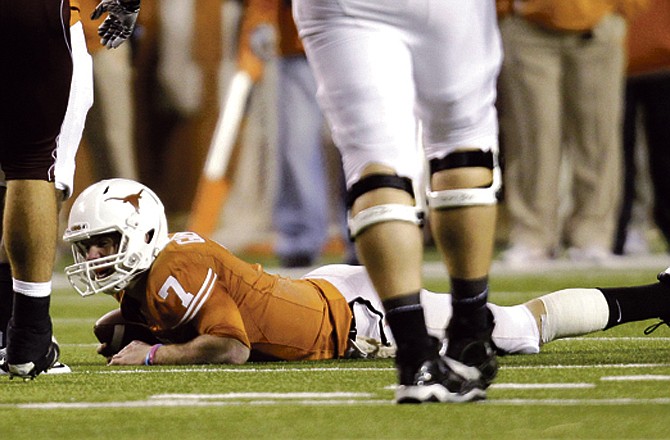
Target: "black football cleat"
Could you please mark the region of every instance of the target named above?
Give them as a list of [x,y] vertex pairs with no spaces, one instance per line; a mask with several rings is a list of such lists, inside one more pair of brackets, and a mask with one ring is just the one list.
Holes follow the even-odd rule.
[[461,378],[460,383],[454,382],[449,384],[450,390],[458,393],[467,395],[475,390],[480,390],[477,394],[485,396],[485,390],[490,386],[497,374],[498,366],[496,355],[496,350],[491,338],[494,322],[492,313],[488,310],[485,324],[477,327],[463,324],[458,325],[453,318],[447,330],[448,340],[446,347],[441,353],[445,364],[456,374],[452,377]]
[[40,374],[45,372],[59,364],[59,371],[63,372],[67,369],[69,371],[69,367],[59,363],[60,348],[56,341],[52,340],[45,354],[37,360],[18,364],[11,364],[5,360],[2,370],[9,374],[10,379],[17,377],[27,380],[32,380]]
[[480,386],[481,375],[478,369],[451,368],[439,351],[439,341],[431,337],[426,350],[418,352],[409,347],[398,351],[396,358],[396,366],[398,373],[399,385],[396,389],[395,398],[396,403],[403,404],[409,403],[413,404],[435,402],[466,402],[484,399],[486,395],[484,387]]
[[[644,333],[645,335],[649,335],[655,331],[660,327],[664,325],[670,326],[670,315],[662,314],[658,318],[661,320],[645,328]],[[670,287],[670,267],[669,267],[658,274],[657,277],[658,281],[666,286]]]
[[[400,404],[439,403],[448,403],[467,402],[485,399],[487,394],[482,387],[476,386],[480,383],[461,375],[449,367],[445,360],[439,357],[424,361],[416,371],[398,366],[401,379],[401,384],[396,388],[395,401]],[[411,381],[406,379],[403,381],[402,376],[413,375]],[[480,378],[478,372],[471,372],[476,374],[475,380]]]
[[472,394],[478,396],[482,399],[486,397],[486,389],[490,386],[497,374],[498,369],[498,365],[494,348],[489,341],[481,340],[471,340],[461,350],[457,358],[446,355],[442,358],[452,372],[452,380],[447,384],[450,390],[460,395],[467,396]]
[[[59,361],[56,361],[51,368],[47,369],[43,374],[49,375],[60,374],[66,374],[72,372],[71,368],[67,365]],[[9,369],[7,364],[6,353],[6,348],[0,348],[0,376],[9,374]]]

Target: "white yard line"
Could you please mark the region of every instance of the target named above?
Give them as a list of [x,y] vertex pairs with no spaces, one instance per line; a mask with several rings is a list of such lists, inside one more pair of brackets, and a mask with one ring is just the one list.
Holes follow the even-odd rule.
[[670,381],[670,375],[629,375],[625,376],[606,376],[599,379],[602,381]]
[[[126,369],[116,369],[93,371],[83,371],[87,374],[123,374],[156,373],[160,374],[171,373],[238,373],[242,374],[251,373],[292,373],[315,372],[366,372],[395,371],[395,367],[344,367],[314,367],[304,368],[298,367],[290,368],[286,367],[278,368],[235,368],[231,367],[217,368],[209,367],[195,368],[147,368],[124,370]],[[635,368],[657,368],[670,367],[670,363],[650,363],[648,364],[609,364],[587,365],[539,365],[517,366],[500,366],[501,370],[557,369],[591,369],[614,368],[628,369]]]
[[[279,406],[283,405],[318,406],[389,405],[393,403],[390,399],[374,399],[375,393],[359,392],[301,392],[289,393],[267,392],[233,392],[210,394],[155,394],[143,400],[131,401],[97,402],[55,402],[12,404],[0,404],[0,408],[34,409],[41,410],[121,408],[188,407],[216,407],[253,405],[258,406]],[[500,406],[520,406],[533,405],[556,406],[614,406],[650,404],[659,405],[670,405],[670,398],[639,398],[585,399],[574,398],[558,399],[544,399],[522,398],[520,399],[490,399],[476,404]],[[156,372],[161,374],[170,373],[216,372],[239,373],[259,372],[276,373],[314,371],[355,371],[359,372],[392,371],[394,368],[337,368],[325,367],[323,368],[281,368],[277,369],[263,368],[256,369],[212,368],[127,370],[96,371],[92,374],[122,374]],[[594,383],[493,383],[492,389],[528,390],[567,389],[583,389],[596,387]],[[510,369],[529,368],[639,368],[668,367],[670,364],[611,364],[607,365],[596,365],[505,367]],[[670,381],[670,375],[623,375],[621,376],[603,376],[600,381]],[[394,389],[395,385],[389,385],[384,390]]]
[[[267,398],[265,399],[217,400],[171,399],[151,399],[135,401],[95,402],[56,402],[17,404],[16,405],[2,404],[0,408],[9,408],[45,410],[120,408],[195,407],[247,406],[251,405],[258,406],[351,406],[372,405],[385,406],[393,404],[392,400],[363,398],[359,399],[332,399],[322,398],[313,399]],[[653,398],[649,399],[627,398],[615,398],[611,399],[490,399],[473,404],[492,406],[527,406],[531,405],[558,406],[614,406],[637,405],[670,405],[670,398]]]
[[552,406],[611,406],[634,405],[670,405],[670,398],[652,398],[648,399],[626,398],[615,398],[611,399],[499,399],[492,399],[479,402],[479,404],[499,406],[526,406],[531,405],[535,406],[539,405]]
[[324,399],[329,398],[334,399],[351,398],[369,398],[374,397],[374,394],[361,392],[292,392],[288,393],[270,392],[234,392],[230,393],[206,394],[159,394],[150,396],[150,399],[163,400],[182,400],[186,399],[201,400],[224,400],[247,399]]
[[490,386],[491,389],[520,390],[556,389],[576,389],[595,388],[596,385],[592,383],[495,383]]

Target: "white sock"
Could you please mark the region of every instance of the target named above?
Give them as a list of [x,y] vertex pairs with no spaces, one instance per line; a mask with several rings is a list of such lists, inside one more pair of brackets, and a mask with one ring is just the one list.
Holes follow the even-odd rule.
[[29,282],[13,279],[13,290],[18,293],[22,294],[29,297],[47,297],[51,294],[52,286],[52,281],[44,282]]

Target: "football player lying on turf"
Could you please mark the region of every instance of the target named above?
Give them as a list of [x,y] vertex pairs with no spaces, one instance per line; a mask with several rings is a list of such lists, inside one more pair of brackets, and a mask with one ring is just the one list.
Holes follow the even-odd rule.
[[[114,365],[227,363],[240,364],[252,360],[313,360],[343,357],[393,356],[392,334],[384,324],[382,306],[362,266],[330,265],[319,268],[296,280],[264,272],[260,265],[243,262],[220,244],[191,232],[180,232],[168,236],[163,205],[155,194],[144,185],[126,179],[109,179],[90,186],[74,202],[64,239],[72,244],[75,263],[66,268],[66,275],[76,290],[84,296],[100,292],[115,295],[121,306],[98,321],[96,333],[102,343],[99,350]],[[601,330],[629,321],[668,316],[670,312],[670,285],[664,281],[646,286],[602,289],[566,289],[511,307],[490,306],[496,323],[492,339],[502,353],[538,353],[541,344],[558,338]],[[442,339],[451,308],[450,295],[423,291],[420,298],[426,305],[426,321],[432,336]]]

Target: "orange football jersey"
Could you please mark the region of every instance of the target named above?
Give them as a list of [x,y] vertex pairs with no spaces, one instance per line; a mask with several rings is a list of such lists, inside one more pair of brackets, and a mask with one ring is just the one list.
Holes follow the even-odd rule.
[[252,359],[310,360],[336,358],[343,355],[346,348],[352,318],[350,309],[344,297],[328,282],[321,280],[293,280],[264,272],[261,265],[246,263],[217,242],[203,238],[192,232],[175,233],[154,262],[148,275],[146,287],[146,303],[141,305],[141,312],[150,327],[159,339],[177,343],[187,341],[198,335],[206,334],[234,338],[251,348]]

